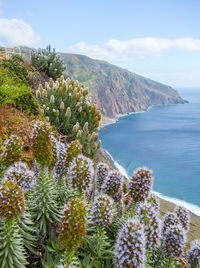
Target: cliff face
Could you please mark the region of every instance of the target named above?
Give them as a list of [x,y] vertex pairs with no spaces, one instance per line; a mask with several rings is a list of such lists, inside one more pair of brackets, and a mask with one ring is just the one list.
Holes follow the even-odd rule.
[[73,78],[83,82],[89,89],[94,101],[96,101],[103,115],[112,118],[118,115],[147,109],[151,105],[167,104],[184,103],[185,101],[179,96],[177,92],[169,86],[165,85],[143,77],[103,61],[95,60],[85,56],[81,55],[70,54],[62,53],[61,55],[63,58],[66,65],[66,74]]

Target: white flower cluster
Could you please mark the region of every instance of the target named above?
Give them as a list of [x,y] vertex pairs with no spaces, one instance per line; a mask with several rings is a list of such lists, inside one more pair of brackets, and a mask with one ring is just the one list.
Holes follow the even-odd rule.
[[142,203],[140,203],[137,205],[136,212],[140,220],[144,227],[144,231],[146,239],[146,247],[148,250],[152,250],[159,246],[160,242],[161,234],[161,224],[158,213],[156,211],[151,205],[150,203],[146,202]]
[[186,241],[186,235],[185,231],[181,225],[179,224],[177,225],[171,225],[166,231],[164,235],[164,242],[163,247],[164,251],[169,258],[180,257],[183,253]]
[[22,162],[17,162],[7,170],[5,174],[5,180],[12,180],[19,186],[20,186],[24,193],[26,193],[32,187],[35,182],[35,175],[33,171],[29,170],[27,164]]
[[[6,158],[6,161],[11,163],[16,160],[17,159],[15,159],[23,148],[22,140],[17,136],[13,134],[11,134],[9,138],[4,143],[4,151],[1,155],[0,158],[1,160],[5,160]],[[10,165],[5,165],[8,166]]]
[[198,263],[200,260],[200,240],[196,240],[192,242],[190,250],[187,253],[187,259],[188,263],[190,263],[192,265],[198,265]]
[[179,206],[176,206],[174,210],[174,212],[183,228],[184,228],[186,232],[189,231],[190,222],[190,218],[189,211],[183,207]]
[[152,171],[151,171],[146,168],[140,168],[138,169],[137,169],[130,180],[129,179],[128,190],[129,194],[131,195],[135,202],[140,202],[146,200],[148,197],[153,184]]
[[96,179],[97,187],[100,188],[101,188],[101,187],[103,184],[108,175],[109,171],[109,168],[107,164],[102,162],[99,162],[97,166]]
[[81,193],[83,193],[89,189],[90,188],[93,177],[94,172],[93,165],[92,161],[88,158],[82,155],[78,155],[72,162],[70,166],[69,171],[71,179],[71,183],[72,189],[77,190]]
[[104,193],[113,197],[122,189],[123,181],[124,180],[122,175],[117,171],[110,171],[107,178],[102,186],[102,190]]
[[61,142],[58,142],[57,145],[57,158],[58,160],[55,167],[55,173],[58,175],[62,176],[65,172],[65,165],[67,157],[67,149],[65,144]]
[[97,197],[96,198],[94,201],[91,213],[92,220],[94,224],[100,227],[104,227],[108,226],[112,223],[113,215],[113,203],[112,199],[108,196],[104,195],[101,195]]
[[40,121],[35,121],[33,127],[32,133],[32,137],[31,137],[32,139],[37,137],[40,131],[44,132],[45,134],[46,130],[46,129],[50,131],[51,129],[50,125],[48,123]]
[[175,226],[180,223],[179,222],[179,221],[177,217],[174,213],[168,213],[163,217],[162,224],[162,234],[164,235],[167,229],[171,227],[171,226]]
[[137,268],[144,267],[145,257],[145,240],[143,228],[142,224],[140,223],[138,219],[129,219],[124,226],[120,232],[118,236],[117,241],[115,248],[115,260],[117,267],[124,268]]

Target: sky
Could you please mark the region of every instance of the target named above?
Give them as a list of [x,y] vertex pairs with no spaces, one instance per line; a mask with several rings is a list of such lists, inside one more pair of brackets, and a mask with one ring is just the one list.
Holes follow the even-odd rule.
[[44,48],[49,44],[59,52],[82,54],[86,55],[95,59],[105,60],[111,63],[127,69],[133,72],[177,88],[190,87],[200,88],[200,0],[81,0],[39,0],[0,0],[0,45],[5,46],[17,46],[22,45],[37,48]]

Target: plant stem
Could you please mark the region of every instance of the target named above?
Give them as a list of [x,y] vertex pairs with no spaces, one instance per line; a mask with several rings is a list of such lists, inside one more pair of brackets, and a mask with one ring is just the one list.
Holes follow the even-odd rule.
[[102,244],[103,233],[103,229],[101,226],[98,230],[98,234],[97,249],[97,256],[100,257],[100,253]]
[[134,202],[132,207],[131,214],[131,218],[134,217],[135,213],[136,205],[138,203]]
[[173,258],[169,258],[168,268],[172,268],[173,266]]
[[46,166],[42,165],[42,183],[44,186],[45,178],[45,167]]

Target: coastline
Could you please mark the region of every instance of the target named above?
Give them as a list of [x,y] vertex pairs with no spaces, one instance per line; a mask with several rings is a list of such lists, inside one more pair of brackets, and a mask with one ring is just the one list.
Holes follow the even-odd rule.
[[[107,163],[111,169],[115,169],[119,171],[123,175],[127,178],[128,177],[125,169],[118,163],[114,160],[110,154],[106,150],[101,148],[97,154],[95,158],[96,158],[96,162],[100,162],[99,161]],[[195,239],[200,239],[200,216],[197,215],[190,210],[186,207],[189,210],[191,222],[190,223],[190,229],[187,235],[187,245],[189,248],[190,243]],[[173,212],[174,209],[176,205],[183,205],[174,201],[174,202],[170,199],[167,196],[166,199],[159,193],[152,191],[158,198],[160,202],[160,214],[161,218],[168,212]]]
[[[190,213],[194,215],[200,219],[200,208],[197,206],[175,198],[162,195],[161,193],[155,192],[159,199],[169,203],[173,205],[173,206],[178,205],[184,206],[186,209],[190,211]],[[110,118],[103,116],[102,121],[100,125],[100,129],[108,125],[116,123],[119,119],[119,118],[132,114],[142,113],[147,111],[154,106],[149,106],[147,109],[135,112],[131,112],[126,114],[119,114],[113,118]],[[105,149],[101,149],[104,151],[104,157],[108,158],[109,162],[112,162],[112,168],[119,170],[125,177],[128,177],[128,175],[123,167],[113,159],[112,155],[110,155]],[[169,105],[171,104],[166,104]]]

